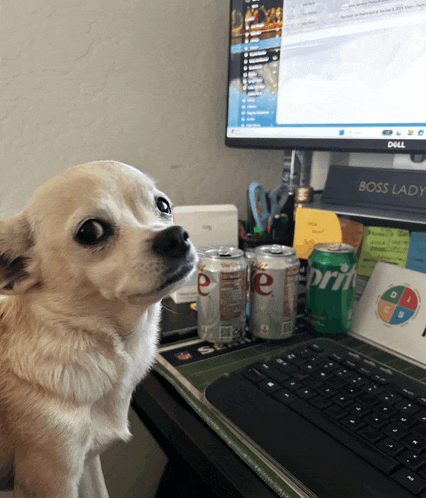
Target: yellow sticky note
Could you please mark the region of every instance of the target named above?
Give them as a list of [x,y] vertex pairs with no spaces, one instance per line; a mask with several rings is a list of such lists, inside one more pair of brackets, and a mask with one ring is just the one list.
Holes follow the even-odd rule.
[[339,220],[336,214],[332,212],[325,211],[306,208],[298,208],[296,212],[296,221],[295,228],[294,247],[299,258],[308,259],[313,250],[315,244],[333,242],[342,243],[342,234]]
[[405,267],[407,258],[410,241],[410,236],[409,231],[384,227],[365,227],[364,232],[364,238],[361,253],[359,260],[358,274],[365,276],[370,277],[378,261],[394,264],[401,267]]

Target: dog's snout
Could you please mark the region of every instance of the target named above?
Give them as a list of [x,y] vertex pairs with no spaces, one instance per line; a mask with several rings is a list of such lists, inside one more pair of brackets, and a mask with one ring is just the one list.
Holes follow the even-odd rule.
[[173,226],[162,231],[156,235],[153,244],[153,249],[155,253],[161,256],[169,258],[177,258],[184,257],[189,252],[190,248],[189,234],[182,226]]

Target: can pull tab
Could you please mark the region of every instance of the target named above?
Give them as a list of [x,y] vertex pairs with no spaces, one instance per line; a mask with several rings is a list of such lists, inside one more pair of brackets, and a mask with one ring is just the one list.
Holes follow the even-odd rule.
[[277,244],[273,244],[270,249],[270,252],[274,254],[282,254],[283,251],[281,246]]
[[223,246],[218,249],[218,255],[221,257],[229,257],[231,256],[231,252],[229,248],[230,247],[225,247]]
[[332,243],[334,244],[330,244],[330,249],[334,251],[338,251],[342,249],[342,244],[340,243]]

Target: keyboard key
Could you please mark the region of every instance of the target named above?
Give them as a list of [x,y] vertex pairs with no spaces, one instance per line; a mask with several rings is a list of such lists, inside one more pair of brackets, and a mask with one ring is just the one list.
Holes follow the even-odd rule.
[[380,366],[379,369],[380,371],[385,373],[388,377],[388,378],[390,381],[395,374],[393,370],[389,368],[382,366]]
[[386,438],[378,443],[377,446],[380,449],[390,456],[394,457],[403,451],[405,448],[403,445],[396,441],[390,438]]
[[373,427],[377,428],[377,429],[382,427],[388,423],[388,418],[379,413],[375,411],[365,417],[364,418],[364,419],[367,423]]
[[306,362],[311,363],[317,364],[318,365],[324,361],[324,357],[322,355],[316,354],[311,354],[305,358]]
[[324,413],[329,416],[336,420],[338,420],[348,415],[350,413],[337,405],[332,405],[332,406],[326,409]]
[[392,422],[383,428],[383,432],[390,437],[396,440],[400,440],[401,439],[407,435],[407,429],[403,424],[396,422]]
[[309,376],[309,374],[298,369],[297,367],[297,369],[289,374],[295,379],[299,381],[301,381],[308,378]]
[[247,368],[241,372],[246,378],[255,383],[259,382],[267,377],[265,375],[254,368]]
[[268,375],[270,370],[271,370],[271,364],[268,362],[259,362],[252,365],[253,367],[254,368],[260,372],[265,373],[263,374]]
[[281,383],[289,379],[290,377],[287,373],[277,368],[271,367],[268,372],[268,377],[275,381],[279,383]]
[[379,385],[378,383],[373,382],[369,382],[363,386],[362,389],[366,393],[374,395],[376,397],[385,390],[384,389],[384,388]]
[[272,363],[276,366],[280,367],[279,368],[288,372],[294,370],[294,366],[288,361],[282,358],[278,357],[279,358],[275,358]]
[[336,389],[339,389],[347,384],[345,382],[343,379],[333,375],[325,381],[329,385],[330,385]]
[[423,432],[426,428],[426,413],[423,411],[422,411],[415,414],[414,419],[419,425],[422,428]]
[[[387,475],[390,475],[395,469],[399,467],[399,464],[393,458],[386,455],[378,450],[373,446],[373,450],[360,455],[371,464],[383,472]],[[359,431],[359,433],[365,430],[367,428],[364,428]]]
[[319,387],[317,390],[318,394],[328,398],[334,396],[337,392],[337,390],[332,387],[325,385],[326,386]]
[[353,398],[354,397],[359,393],[360,393],[360,389],[358,386],[349,384],[347,385],[346,385],[341,388],[341,392],[350,396]]
[[362,356],[360,356],[360,354],[350,351],[347,352],[348,357],[352,358],[350,359],[362,360]]
[[402,402],[396,404],[395,407],[406,415],[406,416],[413,415],[419,411],[420,411],[420,407],[414,403],[409,401],[400,401]]
[[375,395],[364,392],[357,396],[357,400],[367,406],[371,407],[377,404],[378,403],[378,399]]
[[279,390],[274,392],[273,395],[276,399],[287,405],[290,405],[293,401],[297,399],[296,395],[290,391],[289,391],[285,389],[281,389]]
[[337,362],[330,360],[327,361],[319,363],[320,369],[324,371],[330,372],[336,369],[339,365]]
[[387,419],[392,418],[393,420],[393,416],[399,412],[396,409],[389,405],[383,404],[378,404],[380,405],[375,405],[374,410],[375,411],[386,417]]
[[369,413],[370,413],[370,410],[368,406],[364,404],[357,401],[345,408],[351,412],[351,413],[355,414],[360,417],[363,417]]
[[309,400],[311,404],[312,404],[318,408],[319,410],[323,411],[332,404],[330,400],[322,396],[318,395]]
[[317,377],[317,375],[313,376],[311,376],[304,380],[303,384],[307,387],[310,387],[311,389],[315,389],[315,390],[322,386],[323,386],[323,380]]
[[346,407],[348,405],[352,403],[352,398],[349,396],[342,394],[338,394],[332,398],[332,401],[336,404],[342,407]]
[[397,456],[397,460],[405,466],[409,468],[414,471],[416,471],[422,467],[426,462],[424,457],[416,453],[406,450]]
[[307,400],[308,400],[313,397],[316,396],[316,392],[309,388],[305,387],[296,391],[295,390],[295,394],[302,399]]
[[417,453],[421,453],[425,451],[426,447],[426,439],[418,435],[411,433],[409,435],[401,440],[401,443],[407,447],[409,449],[416,451]]
[[345,359],[344,361],[343,359],[342,365],[349,368],[353,370],[355,370],[360,366],[358,362],[351,360],[353,359]]
[[295,363],[298,358],[296,354],[292,352],[293,353],[289,353],[284,356],[283,355],[283,359],[291,363]]
[[349,377],[353,375],[353,373],[350,369],[341,367],[337,369],[332,373],[342,379]]
[[356,431],[360,429],[366,425],[362,420],[355,416],[351,415],[349,416],[344,418],[340,420],[340,423],[344,426],[348,428],[353,431]]
[[313,362],[307,362],[300,366],[300,369],[301,371],[309,373],[314,372],[320,368]]
[[338,363],[342,363],[344,360],[344,358],[340,355],[336,353],[332,353],[329,357],[332,361],[334,361]]
[[385,436],[383,436],[382,432],[375,428],[368,425],[359,430],[358,433],[361,437],[369,442],[369,443],[374,444],[381,440]]
[[295,379],[290,379],[286,381],[281,385],[289,390],[294,391],[303,387],[303,384],[299,381]]
[[323,382],[330,378],[331,376],[331,374],[325,370],[318,370],[315,375],[315,377],[319,378]]
[[371,377],[371,378],[374,382],[378,383],[381,385],[386,385],[388,382],[388,377],[385,376],[380,374],[376,374]]
[[416,399],[417,396],[412,390],[402,387],[399,389],[399,393],[401,394],[406,398],[410,400],[412,400]]
[[297,357],[301,358],[305,358],[314,356],[311,349],[307,347],[303,346],[304,347],[296,348],[297,349],[293,350],[293,353],[297,355]]
[[379,400],[388,404],[393,405],[403,400],[403,397],[395,392],[391,391],[385,391],[378,396]]
[[323,347],[322,349],[318,344],[314,343],[313,343],[309,345],[308,344],[308,348],[312,349],[314,351],[319,353],[323,351]]
[[393,417],[392,416],[392,421],[400,423],[405,427],[408,429],[409,428],[417,423],[415,418],[412,416],[408,417],[404,415],[399,415],[399,414]]
[[[426,479],[426,466],[424,466],[420,468],[417,472],[419,476],[425,479]],[[425,495],[421,495],[421,496],[425,496],[425,498],[426,498],[426,493],[425,491]]]
[[378,365],[373,361],[371,359],[363,358],[362,363],[369,366],[367,367],[369,368],[373,367],[372,368],[376,369]]
[[352,376],[347,378],[346,381],[349,385],[351,385],[359,387],[363,386],[368,383],[368,379],[361,375],[354,375]]
[[355,370],[359,373],[365,376],[366,377],[371,377],[372,373],[372,369],[364,366],[360,366]]
[[273,393],[278,390],[282,388],[279,384],[272,380],[267,378],[263,380],[256,384],[259,388],[268,393]]
[[415,494],[418,494],[426,488],[426,480],[422,478],[410,469],[406,468],[401,468],[391,475],[392,479],[401,484],[409,491]]

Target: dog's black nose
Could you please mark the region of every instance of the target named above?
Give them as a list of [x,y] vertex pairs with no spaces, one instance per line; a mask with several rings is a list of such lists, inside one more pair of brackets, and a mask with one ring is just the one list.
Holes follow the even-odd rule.
[[153,249],[155,253],[161,256],[169,258],[177,258],[184,257],[189,252],[190,248],[189,234],[182,226],[173,226],[158,233],[155,238],[153,244]]

